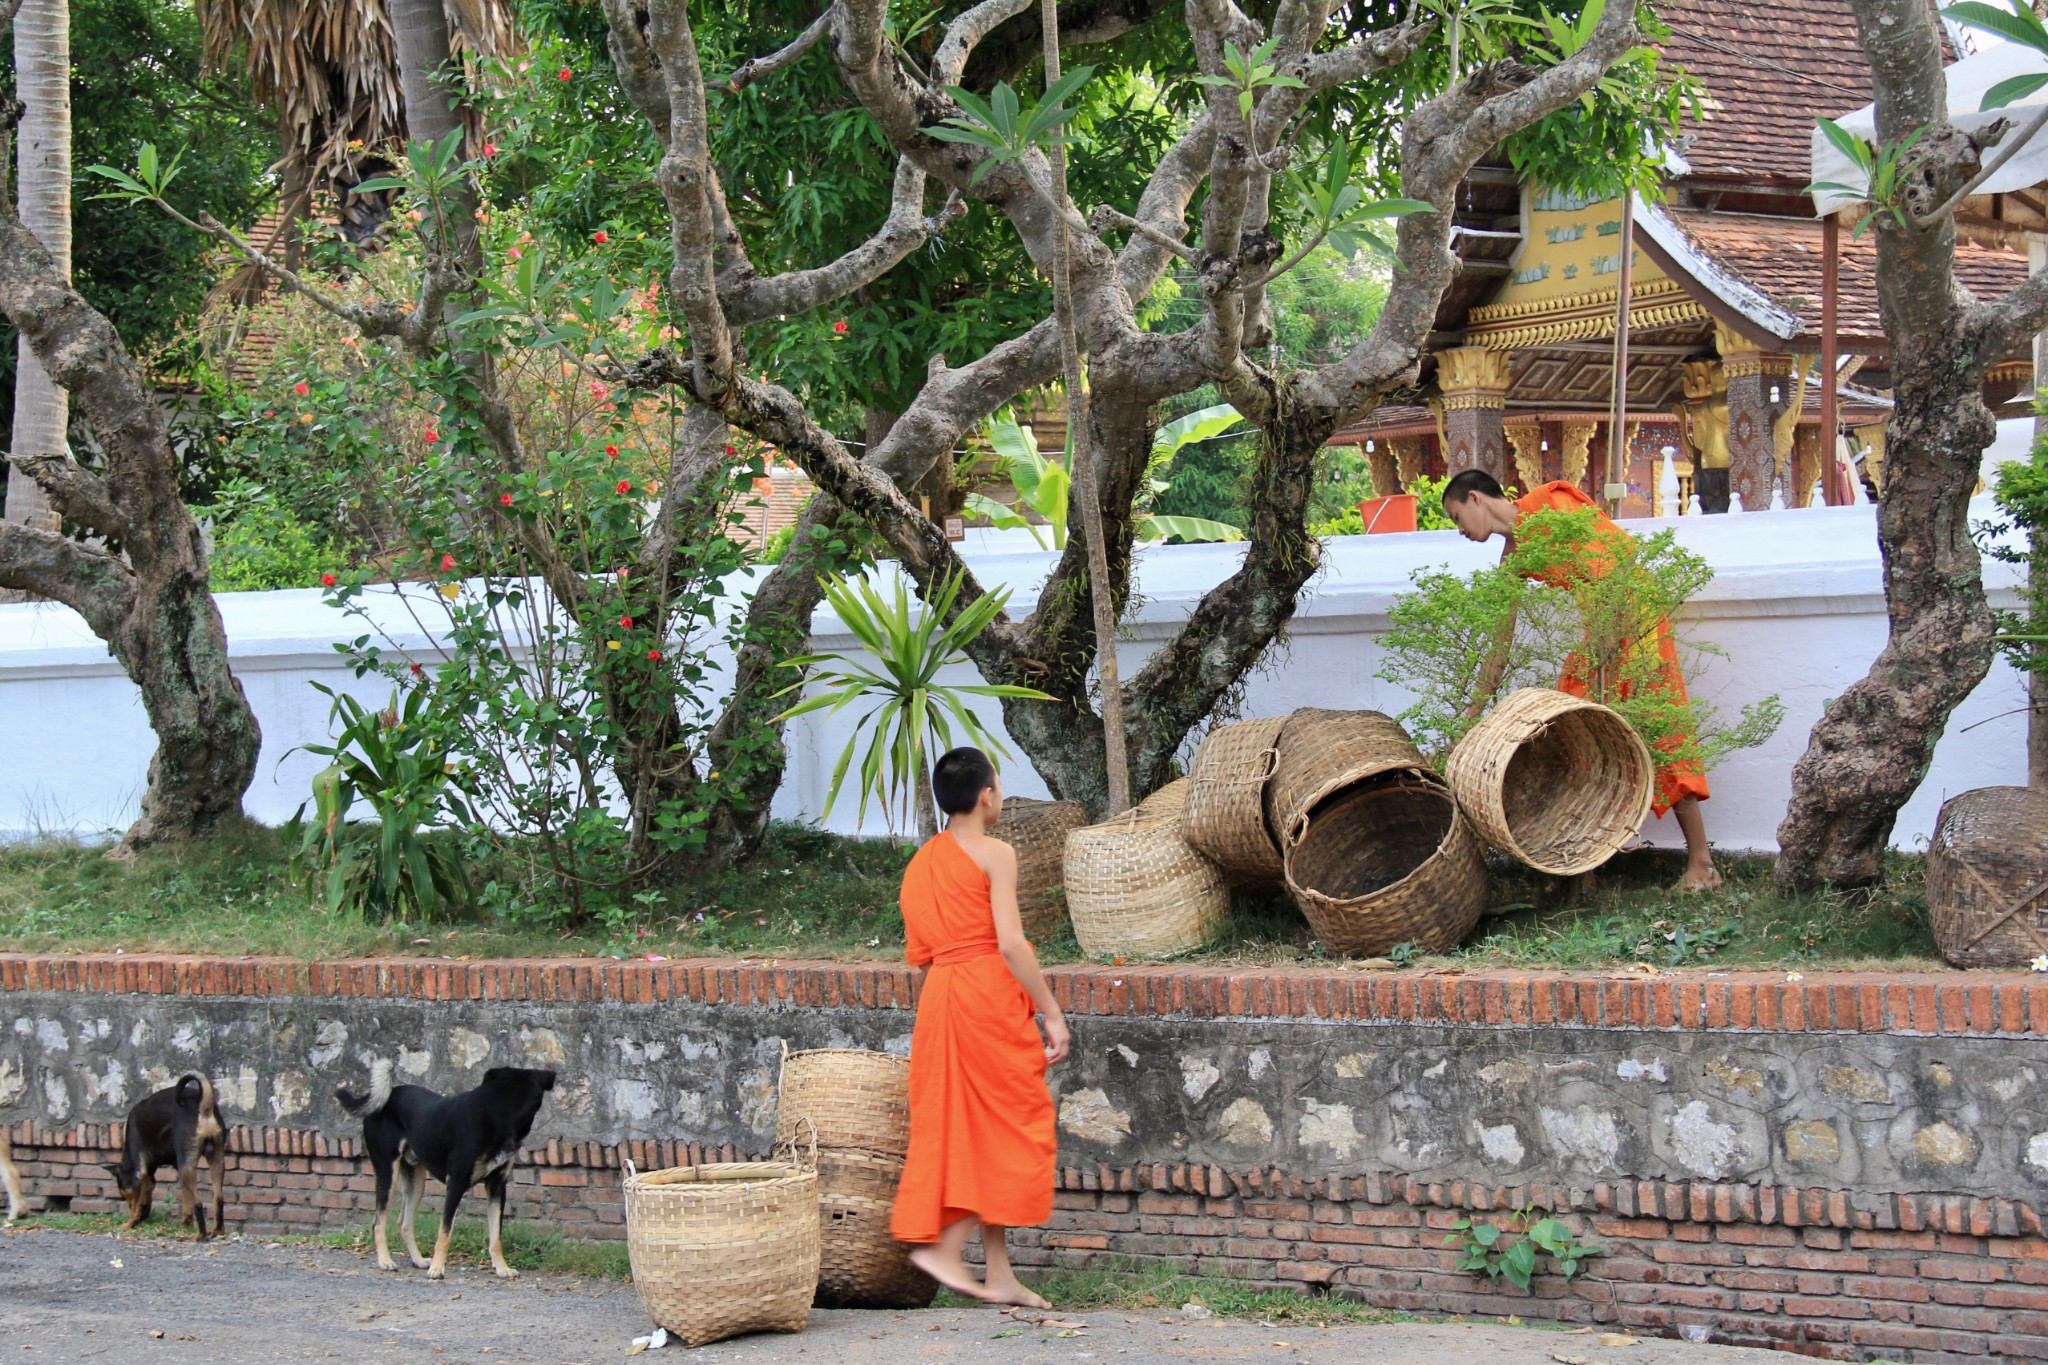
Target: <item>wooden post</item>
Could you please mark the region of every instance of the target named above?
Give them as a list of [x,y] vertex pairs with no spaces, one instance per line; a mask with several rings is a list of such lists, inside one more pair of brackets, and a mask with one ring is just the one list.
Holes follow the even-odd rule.
[[1617,308],[1613,370],[1613,398],[1608,437],[1606,472],[1603,500],[1609,516],[1618,516],[1626,485],[1626,438],[1625,421],[1632,280],[1633,232],[1633,189],[1624,190],[1621,206]]
[[1838,372],[1839,222],[1833,213],[1823,220],[1822,328],[1820,366],[1822,381],[1820,417],[1824,501],[1830,506],[1845,505],[1853,500],[1839,460],[1839,401],[1836,377]]

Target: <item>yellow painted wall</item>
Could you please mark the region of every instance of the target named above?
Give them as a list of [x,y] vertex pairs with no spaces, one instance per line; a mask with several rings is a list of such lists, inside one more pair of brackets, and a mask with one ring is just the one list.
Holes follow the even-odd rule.
[[[1513,259],[1510,280],[1489,304],[1508,305],[1615,289],[1618,283],[1621,200],[1617,197],[1589,203],[1582,197],[1524,187],[1523,196],[1524,241]],[[1664,272],[1637,247],[1632,264],[1632,275],[1636,282],[1665,278]]]

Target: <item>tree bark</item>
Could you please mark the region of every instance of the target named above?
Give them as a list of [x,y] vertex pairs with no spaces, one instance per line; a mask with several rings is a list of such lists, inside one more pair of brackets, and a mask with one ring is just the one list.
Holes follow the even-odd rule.
[[[71,270],[71,136],[69,0],[24,0],[15,20],[14,43],[18,95],[24,106],[18,127],[17,176],[20,220],[41,242],[67,283]],[[18,340],[11,451],[19,456],[63,458],[67,455],[68,397],[53,381],[24,336]],[[60,517],[34,479],[18,466],[10,468],[5,495],[5,519],[48,532],[60,530]]]
[[[1887,424],[1887,469],[1878,518],[1890,636],[1868,673],[1829,705],[1794,770],[1792,799],[1777,835],[1781,850],[1775,880],[1782,895],[1808,892],[1824,884],[1854,887],[1878,884],[1898,811],[1921,783],[1951,712],[1985,678],[1995,653],[1995,629],[1968,520],[1968,502],[1996,424],[1980,398],[1984,372],[2016,338],[2008,309],[2031,285],[1994,309],[1974,304],[1953,279],[1954,222],[1948,215],[1924,230],[1880,213],[1875,226],[1880,307],[1892,357],[1895,406]],[[1893,144],[1926,127],[1914,152],[1927,154],[1923,172],[1909,185],[1907,218],[1943,201],[1977,169],[1977,151],[1946,120],[1946,91],[1934,14],[1919,0],[1853,0],[1861,37],[1872,68],[1879,138]]]

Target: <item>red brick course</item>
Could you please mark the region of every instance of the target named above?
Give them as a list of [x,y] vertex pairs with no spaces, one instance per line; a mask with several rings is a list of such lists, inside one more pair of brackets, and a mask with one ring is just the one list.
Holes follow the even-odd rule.
[[[1196,1272],[1342,1294],[1421,1314],[1508,1315],[1659,1333],[1705,1324],[1715,1340],[1775,1347],[1830,1360],[2048,1360],[2048,1241],[2036,1208],[2012,1199],[1625,1179],[1576,1190],[1551,1185],[1495,1187],[1476,1181],[1419,1182],[1395,1171],[1307,1181],[1284,1172],[1157,1164],[1063,1168],[1052,1222],[1017,1233],[1019,1264],[1084,1266],[1129,1260],[1169,1262]],[[1335,969],[1077,968],[1049,972],[1059,998],[1075,1015],[1233,1015],[1507,1026],[2048,1035],[2048,987],[2020,974],[1717,973],[1655,976],[1509,972],[1366,974]],[[556,1001],[671,1000],[906,1010],[914,1005],[918,977],[898,964],[402,960],[325,963],[124,955],[57,958],[0,954],[0,990]],[[254,1233],[364,1226],[372,1196],[372,1178],[353,1141],[295,1129],[239,1128],[231,1135],[228,1224]],[[515,1177],[517,1214],[576,1237],[622,1236],[621,1158],[649,1168],[748,1155],[665,1142],[554,1143],[526,1153]],[[1546,1269],[1528,1294],[1456,1271],[1443,1237],[1457,1216],[1500,1218],[1529,1205],[1556,1214],[1606,1250],[1570,1285]],[[32,1205],[112,1212],[116,1201],[100,1163],[114,1158],[118,1126],[53,1131],[23,1123],[12,1131]]]
[[[1077,1015],[1289,1018],[1514,1026],[2048,1036],[2048,982],[2027,973],[1962,972],[1899,974],[1856,972],[1571,973],[1498,970],[1457,973],[1370,973],[1331,968],[1086,967],[1050,967],[1047,976],[1064,1010]],[[149,954],[97,954],[68,957],[0,953],[0,990],[229,996],[326,995],[366,998],[575,1002],[680,1000],[808,1007],[914,1008],[920,974],[900,964],[686,959],[658,962],[537,959],[466,962],[409,958],[307,963],[277,958],[212,958]]]

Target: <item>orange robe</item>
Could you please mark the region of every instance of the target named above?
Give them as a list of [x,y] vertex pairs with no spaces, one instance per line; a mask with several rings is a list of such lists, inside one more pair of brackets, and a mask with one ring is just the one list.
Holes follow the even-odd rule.
[[[1519,513],[1525,516],[1541,511],[1571,511],[1594,508],[1596,530],[1600,538],[1619,537],[1626,539],[1629,534],[1598,509],[1598,505],[1577,486],[1562,480],[1539,486],[1514,503]],[[1705,801],[1710,794],[1704,774],[1693,763],[1674,763],[1660,767],[1653,811],[1659,818],[1688,795]],[[1660,690],[1676,703],[1687,701],[1687,693],[1668,619],[1657,623],[1657,647],[1663,666]],[[1588,695],[1590,662],[1576,655],[1567,660],[1558,688],[1580,698]],[[1610,570],[1613,561],[1595,557],[1592,561],[1574,568],[1573,573],[1597,576]],[[1544,580],[1552,587],[1568,590],[1572,574],[1561,569]],[[1668,749],[1683,745],[1684,736],[1670,736],[1659,746]]]
[[1052,1210],[1056,1149],[1055,1112],[1045,1079],[1047,1064],[1033,1004],[999,953],[987,875],[948,832],[941,832],[914,855],[904,874],[900,902],[906,930],[906,957],[912,966],[926,966],[910,1048],[910,1143],[893,1210],[892,1235],[905,1243],[935,1242],[944,1228],[970,1214],[997,1226],[1029,1226],[1048,1221]]

